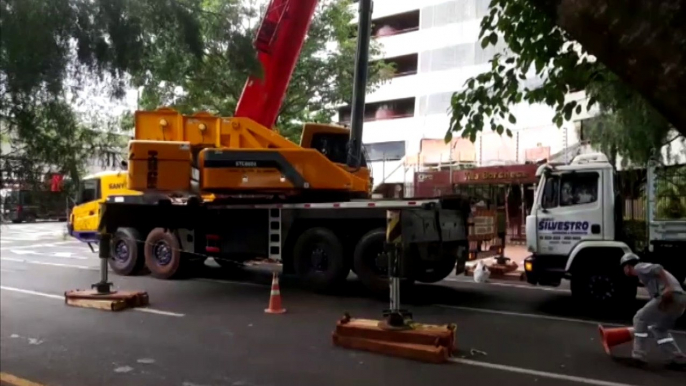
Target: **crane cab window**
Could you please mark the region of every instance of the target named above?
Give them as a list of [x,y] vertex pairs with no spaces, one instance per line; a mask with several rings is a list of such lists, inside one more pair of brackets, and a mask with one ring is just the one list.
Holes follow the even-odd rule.
[[[347,153],[349,137],[349,134],[325,133],[317,133],[313,134],[310,147],[317,150],[325,156],[331,161],[335,163],[344,164],[347,162]],[[366,163],[364,157],[362,158],[360,167],[366,167]]]
[[90,179],[82,181],[78,199],[78,203],[81,204],[93,201],[100,199],[101,192],[100,185],[100,178]]

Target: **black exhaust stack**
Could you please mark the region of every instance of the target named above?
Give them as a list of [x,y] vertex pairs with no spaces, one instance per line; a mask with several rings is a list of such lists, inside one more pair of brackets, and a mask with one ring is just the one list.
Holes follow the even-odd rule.
[[373,8],[373,4],[372,0],[359,0],[359,11],[357,41],[357,48],[355,64],[353,92],[352,98],[351,125],[347,165],[352,168],[357,168],[361,166],[362,152],[362,138],[365,110],[365,106],[366,88],[368,76],[369,49],[371,34],[371,24]]

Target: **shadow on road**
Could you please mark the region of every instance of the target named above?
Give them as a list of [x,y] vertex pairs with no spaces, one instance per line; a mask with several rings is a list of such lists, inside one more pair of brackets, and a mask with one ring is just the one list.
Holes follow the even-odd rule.
[[[553,317],[579,319],[607,323],[630,324],[636,311],[644,305],[647,301],[638,299],[631,304],[620,308],[596,307],[576,301],[569,293],[490,286],[486,284],[477,284],[457,287],[444,282],[435,284],[416,284],[400,294],[403,305],[418,307],[436,305],[476,308],[518,313],[543,315]],[[271,272],[263,269],[225,269],[206,266],[197,273],[199,277],[218,280],[228,280],[263,284],[267,287],[271,282]],[[389,294],[372,294],[352,274],[348,281],[338,291],[325,293],[329,296],[345,298],[376,299],[379,303],[380,307],[384,309]],[[312,292],[293,276],[283,274],[280,278],[280,288],[292,291]],[[682,317],[678,322],[676,328],[680,330],[686,330],[686,317]]]

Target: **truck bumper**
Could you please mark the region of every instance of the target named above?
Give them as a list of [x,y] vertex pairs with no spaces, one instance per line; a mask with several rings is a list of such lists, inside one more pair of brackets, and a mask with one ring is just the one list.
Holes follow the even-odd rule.
[[525,259],[524,264],[527,282],[533,285],[554,286],[559,286],[562,280],[565,276],[566,256],[557,256],[537,255],[533,254]]

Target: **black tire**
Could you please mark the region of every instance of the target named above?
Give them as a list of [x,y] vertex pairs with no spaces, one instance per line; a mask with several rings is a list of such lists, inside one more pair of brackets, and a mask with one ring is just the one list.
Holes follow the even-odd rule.
[[14,219],[10,221],[13,222],[11,223],[17,224],[22,222],[24,220],[20,219]]
[[417,268],[415,271],[415,279],[420,282],[427,283],[435,283],[444,279],[454,272],[458,257],[458,246],[452,244],[445,245],[443,250],[439,251],[442,255],[440,260],[436,261],[431,261],[421,260],[417,257],[415,260]]
[[332,231],[326,228],[317,227],[306,230],[298,237],[293,249],[294,269],[297,276],[309,287],[317,291],[331,291],[340,285],[346,280],[349,273],[350,267],[344,256],[342,243]]
[[119,228],[115,233],[111,241],[110,248],[110,257],[108,260],[109,266],[117,275],[128,276],[133,275],[141,271],[144,266],[143,250],[140,235],[138,231],[132,228]]
[[172,233],[162,228],[154,228],[148,235],[146,240],[144,249],[145,253],[145,266],[149,269],[152,276],[159,279],[171,279],[178,278],[183,271],[182,251],[177,237]]
[[576,299],[586,305],[597,307],[619,306],[627,304],[635,300],[637,293],[637,286],[635,281],[609,269],[592,272],[594,271],[573,274],[570,285],[572,294]]
[[[370,231],[361,237],[356,246],[353,255],[353,266],[357,276],[366,287],[375,294],[386,295],[389,293],[389,281],[387,271],[384,270],[382,262],[378,262],[379,255],[383,250],[386,238],[386,230],[383,228],[379,228]],[[401,285],[405,287],[410,285],[415,281],[410,279],[403,279]]]

